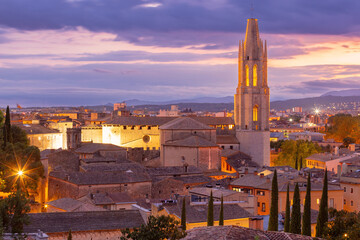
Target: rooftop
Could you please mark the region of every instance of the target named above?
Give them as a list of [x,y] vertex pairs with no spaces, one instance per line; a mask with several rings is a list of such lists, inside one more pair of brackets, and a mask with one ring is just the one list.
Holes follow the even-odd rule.
[[163,144],[166,146],[172,146],[189,147],[219,147],[218,145],[203,138],[198,136],[190,136],[190,137],[183,139],[170,142]]
[[62,198],[46,203],[49,205],[59,209],[63,210],[67,212],[71,212],[88,211],[102,211],[105,209],[99,208],[91,204],[85,203],[81,201],[70,198]]
[[75,150],[76,153],[95,153],[99,151],[126,151],[126,148],[120,147],[116,145],[111,144],[95,143],[87,143],[83,145]]
[[43,213],[29,214],[30,220],[30,225],[24,225],[24,232],[37,232],[39,229],[46,233],[57,233],[68,232],[70,228],[73,232],[80,231],[112,230],[117,230],[122,229],[139,227],[143,224],[145,224],[143,218],[138,210],[121,210],[117,211],[101,211],[79,212],[69,212],[47,213]]
[[160,129],[163,130],[212,130],[214,129],[208,126],[198,121],[193,118],[185,117],[180,117],[178,118],[177,118],[160,126]]
[[37,124],[33,124],[29,125],[25,124],[26,125],[14,125],[19,127],[23,130],[29,135],[36,134],[48,134],[59,133],[59,131],[54,129],[47,128],[41,125]]
[[239,142],[237,138],[235,137],[237,136],[231,135],[217,135],[216,139],[216,143],[219,144],[239,144]]

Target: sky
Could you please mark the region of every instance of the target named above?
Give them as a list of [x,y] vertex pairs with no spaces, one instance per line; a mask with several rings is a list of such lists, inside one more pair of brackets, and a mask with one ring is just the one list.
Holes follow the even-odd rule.
[[237,56],[239,40],[245,39],[246,19],[253,17],[259,20],[260,37],[268,42],[268,80],[272,100],[277,100],[318,96],[330,91],[360,87],[360,19],[358,15],[360,0],[328,0],[324,1],[302,0],[120,0],[0,0],[0,106],[19,104],[23,106],[56,106],[97,105],[133,99],[160,101],[205,97],[221,97],[234,95],[237,84]]

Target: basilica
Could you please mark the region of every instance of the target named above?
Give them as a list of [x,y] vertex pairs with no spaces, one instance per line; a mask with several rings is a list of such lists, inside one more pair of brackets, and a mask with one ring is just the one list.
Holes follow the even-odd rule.
[[240,42],[238,60],[238,79],[236,91],[234,98],[234,118],[226,117],[145,117],[117,116],[99,125],[84,126],[81,130],[81,142],[106,143],[128,148],[140,148],[146,151],[160,151],[159,164],[163,166],[174,166],[193,165],[205,170],[210,169],[216,169],[220,170],[223,166],[221,162],[222,152],[226,150],[232,154],[236,154],[254,162],[259,166],[269,165],[270,159],[270,142],[269,122],[270,94],[267,79],[267,44],[260,37],[257,19],[248,19],[247,24],[245,40]]

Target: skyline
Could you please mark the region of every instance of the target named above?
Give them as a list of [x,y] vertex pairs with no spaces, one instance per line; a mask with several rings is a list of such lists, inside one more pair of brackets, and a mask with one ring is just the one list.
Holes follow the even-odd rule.
[[[165,101],[188,98],[233,96],[237,83],[237,53],[239,40],[243,40],[246,27],[246,19],[251,17],[250,1],[221,0],[203,1],[178,0],[174,1],[114,1],[80,0],[64,1],[60,0],[28,2],[24,0],[14,0],[0,6],[0,81],[2,85],[0,92],[0,105],[42,106],[63,105],[98,105],[130,99]],[[360,88],[360,65],[355,63],[360,57],[360,19],[356,18],[360,3],[348,0],[344,2],[332,1],[321,2],[276,0],[272,1],[254,1],[254,17],[259,19],[260,37],[268,42],[269,69],[268,76],[272,100],[318,96],[329,91],[353,88]]]

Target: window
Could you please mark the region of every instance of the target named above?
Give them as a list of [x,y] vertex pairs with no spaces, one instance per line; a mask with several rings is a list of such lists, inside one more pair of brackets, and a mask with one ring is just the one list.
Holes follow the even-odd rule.
[[253,68],[253,86],[256,87],[257,85],[258,78],[257,75],[257,65],[254,65]]
[[258,107],[256,104],[253,108],[253,121],[258,121]]
[[346,205],[346,199],[344,199],[344,205]]
[[346,192],[346,187],[344,187],[344,192]]
[[127,126],[123,126],[123,129],[126,130],[127,128]]
[[262,212],[265,212],[265,203],[262,203]]
[[330,208],[334,208],[334,198],[330,198],[329,205]]
[[257,202],[257,206],[260,207],[260,202]]
[[247,64],[245,67],[246,81],[246,86],[249,86],[249,68]]
[[351,193],[353,193],[353,188],[351,188]]
[[148,126],[147,129],[150,130],[151,130],[151,126]]
[[233,146],[231,144],[230,149],[233,149]]
[[351,201],[351,206],[353,206],[353,201]]
[[264,196],[265,194],[265,192],[263,191],[257,191],[257,195]]
[[317,199],[317,204],[320,204],[320,199]]

